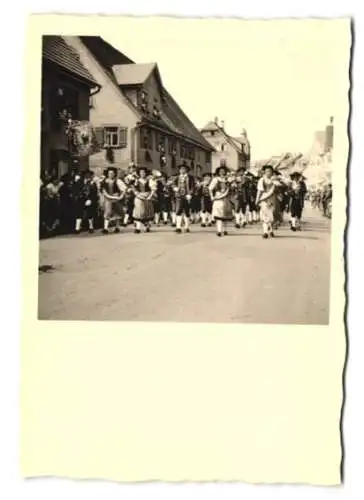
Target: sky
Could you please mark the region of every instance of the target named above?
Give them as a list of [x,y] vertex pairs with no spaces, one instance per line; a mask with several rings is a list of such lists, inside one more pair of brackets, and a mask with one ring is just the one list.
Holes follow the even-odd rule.
[[251,144],[253,159],[265,158],[286,151],[305,152],[311,147],[315,130],[324,130],[331,116],[336,116],[347,96],[349,85],[348,77],[350,42],[348,25],[336,20],[288,20],[260,21],[244,20],[156,18],[151,17],[137,18],[119,18],[117,26],[101,29],[101,36],[136,62],[157,62],[165,86],[197,127],[201,128],[215,116],[224,121],[227,132],[233,136],[238,136],[244,127],[247,131]]

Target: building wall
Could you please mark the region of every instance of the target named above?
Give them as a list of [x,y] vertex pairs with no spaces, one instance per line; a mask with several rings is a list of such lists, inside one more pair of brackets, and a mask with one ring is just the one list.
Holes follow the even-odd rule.
[[216,151],[211,153],[211,169],[214,173],[216,169],[220,165],[222,160],[225,160],[228,167],[233,170],[237,170],[239,166],[239,158],[241,161],[241,156],[221,132],[215,132],[213,136],[210,132],[202,132],[203,135],[208,142],[214,147]]
[[[82,62],[101,86],[101,90],[92,97],[92,106],[90,110],[90,120],[95,128],[108,126],[123,127],[127,127],[127,144],[125,148],[114,149],[114,161],[113,166],[126,170],[131,161],[135,161],[137,142],[135,131],[134,129],[139,118],[132,106],[122,94],[116,84],[112,81],[104,70],[91,53],[78,37],[65,37],[67,42],[76,49]],[[90,157],[90,168],[99,173],[106,168],[108,164],[104,148],[101,152],[94,154]]]
[[[50,66],[45,63],[42,68],[42,104],[41,141],[41,171],[46,171],[52,174],[58,175],[62,175],[68,171],[70,166],[70,159],[68,140],[64,127],[57,127],[54,118],[58,109],[57,99],[61,99],[58,95],[58,89],[69,89],[76,94],[76,101],[77,113],[73,112],[73,118],[80,120],[89,120],[89,88],[85,85],[73,79],[71,75],[67,75]],[[88,169],[88,158],[81,158],[80,163],[82,169]]]

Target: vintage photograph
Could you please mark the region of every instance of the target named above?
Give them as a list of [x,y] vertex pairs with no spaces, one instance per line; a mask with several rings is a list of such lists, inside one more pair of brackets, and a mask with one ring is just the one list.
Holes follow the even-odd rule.
[[[336,83],[342,72],[329,21],[306,29],[305,20],[289,21],[232,21],[229,39],[220,37],[216,22],[209,27],[197,19],[188,33],[171,30],[166,17],[164,32],[154,32],[152,17],[149,28],[145,19],[142,28],[146,33],[141,44],[137,30],[120,20],[120,32],[81,35],[47,34],[42,37],[42,58],[39,186],[39,264],[38,319],[43,320],[130,321],[328,325],[330,314],[330,270],[333,185],[331,178],[333,170],[347,167],[335,164],[335,119],[338,100],[343,99],[342,86]],[[266,23],[276,25],[277,29],[266,30]]]

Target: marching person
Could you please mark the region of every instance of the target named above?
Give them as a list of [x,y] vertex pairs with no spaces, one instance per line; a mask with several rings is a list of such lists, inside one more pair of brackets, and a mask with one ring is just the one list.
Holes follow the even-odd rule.
[[176,233],[182,233],[182,225],[184,222],[184,227],[187,234],[190,230],[189,227],[191,211],[191,202],[195,187],[194,178],[189,172],[190,168],[186,165],[182,164],[179,169],[179,175],[174,179],[173,188],[175,194],[176,206],[175,210],[176,216]]
[[199,195],[201,210],[201,227],[211,227],[212,223],[212,201],[209,188],[212,177],[212,173],[207,172],[203,175],[203,179],[199,189]]
[[247,175],[245,174],[244,169],[239,168],[236,173],[237,174],[235,179],[233,192],[234,208],[235,226],[237,229],[242,228],[246,226],[246,214],[248,203]]
[[221,238],[222,234],[227,235],[227,222],[233,219],[232,204],[230,200],[231,192],[231,184],[229,183],[227,178],[228,170],[226,165],[223,163],[215,170],[215,176],[212,180],[209,187],[211,198],[213,202],[212,211],[212,216],[216,222],[216,233]]
[[263,233],[263,238],[274,237],[273,227],[274,219],[274,213],[277,202],[277,196],[276,192],[277,184],[272,177],[273,177],[274,168],[270,165],[264,165],[262,169],[263,171],[263,175],[259,180],[257,186],[257,191],[256,206],[260,206],[260,220],[262,221]]
[[307,186],[305,181],[306,179],[302,173],[299,180],[300,187],[301,207],[301,215],[299,219],[299,223],[301,227],[302,219],[302,215],[307,194]]
[[132,217],[134,206],[134,192],[132,188],[137,178],[137,168],[135,164],[131,163],[128,168],[128,172],[124,179],[124,182],[128,188],[126,193],[125,200],[125,213],[123,222],[125,227],[132,222]]
[[258,180],[250,171],[247,175],[249,180],[247,188],[248,194],[248,201],[247,205],[248,209],[248,220],[249,224],[252,224],[258,222],[258,208],[256,204],[257,192],[257,186]]
[[80,172],[78,167],[75,167],[72,172],[71,177],[71,190],[72,208],[72,212],[73,220],[75,225],[74,230],[76,234],[79,234],[81,231],[82,220],[84,215],[85,202],[84,183],[84,179]]
[[196,168],[196,174],[194,178],[195,180],[195,186],[191,201],[191,223],[199,222],[201,218],[201,205],[200,188],[202,184],[203,178],[201,171],[201,167],[198,165]]
[[172,205],[171,201],[172,197],[172,190],[171,185],[168,181],[167,175],[164,173],[162,173],[161,180],[162,189],[161,198],[161,208],[163,220],[163,224],[166,225],[168,224],[168,219],[171,213],[172,209]]
[[176,194],[174,188],[177,176],[173,175],[167,180],[167,185],[169,189],[171,194],[170,196],[171,208],[171,212],[170,212],[172,224],[172,228],[176,228],[176,218],[177,220],[176,211]]
[[290,176],[291,180],[292,180],[291,184],[290,195],[290,217],[291,215],[290,222],[291,230],[295,232],[295,231],[300,230],[300,222],[302,214],[302,200],[300,178],[301,180],[301,174],[298,172],[293,172]]
[[151,181],[153,185],[154,195],[153,201],[154,215],[154,222],[158,227],[160,222],[163,206],[163,191],[162,176],[161,172],[157,170],[153,170],[151,176]]
[[95,228],[94,226],[97,215],[98,214],[99,196],[97,183],[94,178],[94,172],[90,170],[85,172],[84,182],[85,204],[84,213],[85,217],[88,221],[88,229],[89,233],[93,233]]
[[127,189],[125,184],[121,179],[117,178],[117,168],[109,166],[105,171],[106,178],[101,182],[101,191],[104,202],[104,223],[103,234],[109,234],[109,225],[111,221],[115,221],[115,227],[114,232],[119,234],[120,230],[121,221],[123,217],[123,203]]
[[133,218],[135,222],[135,233],[140,234],[144,225],[146,232],[150,232],[150,224],[153,220],[154,214],[153,204],[156,196],[156,184],[150,176],[149,170],[145,167],[139,167],[137,172],[138,176],[134,183],[132,188],[134,193],[134,201]]

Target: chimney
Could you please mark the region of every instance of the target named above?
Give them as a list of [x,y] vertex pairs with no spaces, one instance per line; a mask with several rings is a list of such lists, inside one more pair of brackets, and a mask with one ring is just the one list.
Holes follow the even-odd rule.
[[214,118],[214,122],[217,126],[218,125],[219,121],[218,117],[216,117]]

